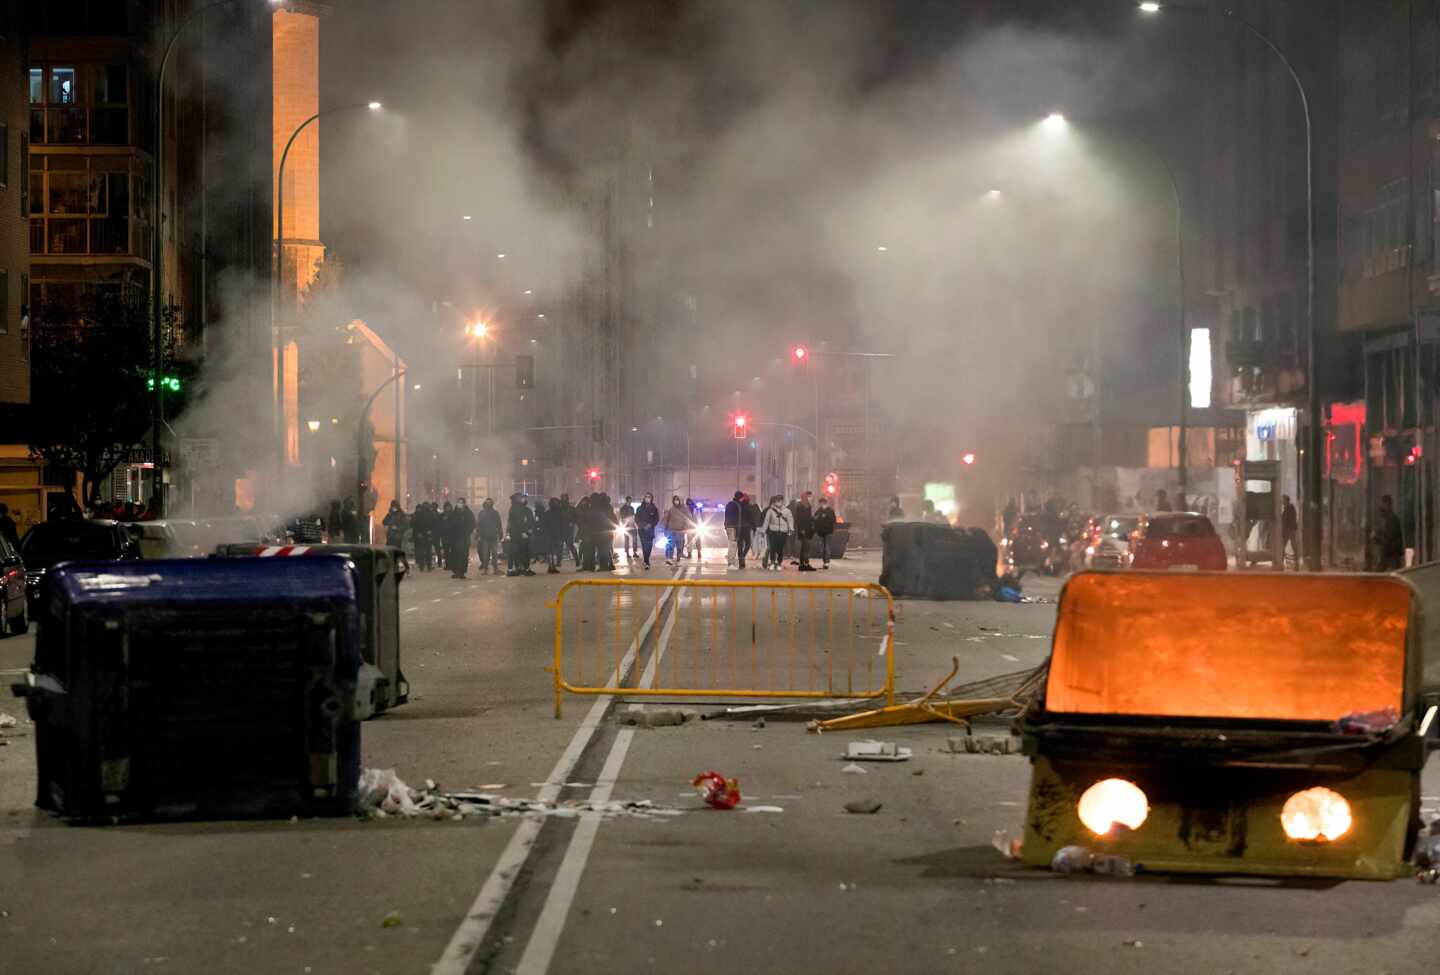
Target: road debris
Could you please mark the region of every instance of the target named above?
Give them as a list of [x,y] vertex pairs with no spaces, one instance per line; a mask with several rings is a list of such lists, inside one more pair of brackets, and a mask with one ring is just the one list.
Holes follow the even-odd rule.
[[909,760],[913,754],[910,748],[898,746],[894,743],[874,740],[859,740],[848,743],[845,758],[854,761],[897,762]]
[[760,717],[755,720],[752,725],[752,728],[756,730],[764,730],[766,727],[766,722],[764,717]]
[[668,709],[653,711],[626,711],[619,713],[618,722],[623,725],[650,728],[681,726],[699,718],[698,712],[689,710]]
[[[1016,838],[1012,838],[1007,830],[1000,829],[995,831],[992,837],[992,846],[1005,857],[1012,860],[1018,860],[1021,854],[1022,840]],[[956,824],[964,822],[957,819]]]
[[703,801],[713,808],[725,810],[733,809],[741,802],[741,796],[736,779],[728,779],[713,770],[697,775],[691,785],[700,790]]
[[382,919],[380,927],[388,929],[401,927],[404,923],[401,914],[397,911],[388,912]]
[[402,818],[449,820],[534,815],[573,818],[585,813],[614,817],[623,815],[654,819],[683,815],[684,810],[657,805],[649,800],[609,800],[604,802],[585,800],[546,801],[497,795],[485,790],[453,792],[412,788],[402,781],[393,769],[365,769],[361,776],[356,812],[369,819]]
[[856,814],[873,814],[878,812],[884,805],[881,801],[874,799],[863,799],[861,800],[855,800],[845,803],[843,807],[847,813]]
[[842,768],[842,773],[849,774],[867,774],[867,770],[853,762],[846,765]]
[[1087,848],[1073,845],[1064,847],[1057,851],[1052,859],[1051,866],[1052,871],[1063,874],[1091,873],[1101,875],[1124,877],[1133,877],[1138,869],[1127,857],[1113,855],[1097,855]]
[[1013,736],[984,736],[967,735],[947,738],[947,751],[956,754],[976,754],[997,755],[1018,754],[1021,749],[1021,741]]

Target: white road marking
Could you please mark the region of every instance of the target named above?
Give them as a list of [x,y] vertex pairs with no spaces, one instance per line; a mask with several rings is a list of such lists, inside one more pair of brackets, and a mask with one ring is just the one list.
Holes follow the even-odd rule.
[[[519,824],[439,960],[432,966],[431,975],[464,975],[485,940],[492,922],[502,906],[531,851],[544,823],[544,818],[527,818]],[[613,698],[611,694],[597,698],[537,795],[537,800],[543,802],[555,801],[598,727]],[[628,677],[640,646],[648,636],[659,614],[675,591],[673,587],[665,590],[622,659],[621,672]],[[677,570],[671,579],[679,578],[682,570]]]
[[[546,975],[564,928],[603,816],[591,813],[582,815],[559,867],[529,941],[516,969],[516,975]],[[618,733],[590,796],[591,804],[608,802],[634,736],[634,728],[623,728]],[[657,669],[679,614],[678,608],[669,617],[639,683],[640,688],[652,686]],[[631,703],[628,710],[639,711],[643,705]]]
[[433,598],[429,601],[432,603],[438,603],[442,602],[442,599],[438,597],[434,598]]
[[419,607],[415,606],[411,606],[404,610],[404,612],[412,612],[417,611]]

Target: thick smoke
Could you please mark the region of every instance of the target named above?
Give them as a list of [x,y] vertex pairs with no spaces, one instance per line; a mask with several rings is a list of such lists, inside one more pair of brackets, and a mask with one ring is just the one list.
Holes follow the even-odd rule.
[[[1168,306],[1169,192],[1146,151],[1124,148],[1130,130],[1099,124],[1141,116],[1167,95],[1131,81],[1159,74],[1130,29],[1077,16],[1057,29],[1037,30],[1019,18],[1021,4],[926,5],[920,10],[847,0],[806,0],[782,4],[429,0],[408,4],[351,2],[323,22],[324,101],[385,99],[390,119],[348,118],[323,128],[322,234],[347,267],[334,302],[336,319],[363,318],[401,352],[417,376],[447,376],[470,355],[459,330],[476,316],[543,344],[617,232],[625,248],[629,313],[649,327],[634,418],[741,401],[752,414],[804,419],[786,355],[792,342],[838,351],[894,352],[870,373],[876,426],[914,452],[919,476],[951,479],[962,443],[993,452],[995,478],[1023,457],[1025,439],[1064,404],[1066,377],[1098,347],[1107,357],[1153,359],[1157,381],[1171,357],[1144,340]],[[410,418],[417,454],[446,451],[444,408],[418,397]],[[594,201],[609,186],[618,227],[601,228]],[[1038,123],[1057,109],[1075,124],[1057,132]]]

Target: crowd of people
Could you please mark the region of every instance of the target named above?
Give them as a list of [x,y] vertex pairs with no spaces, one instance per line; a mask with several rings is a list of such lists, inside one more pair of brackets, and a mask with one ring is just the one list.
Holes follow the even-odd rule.
[[[663,539],[662,556],[666,565],[702,558],[707,532],[719,533],[706,519],[702,505],[674,494],[663,512],[648,492],[638,502],[628,495],[617,507],[608,494],[598,491],[572,503],[568,493],[546,500],[515,493],[503,515],[491,497],[473,510],[465,497],[452,502],[421,502],[409,513],[395,500],[383,518],[386,544],[410,551],[420,572],[448,569],[454,579],[466,578],[477,554],[480,573],[511,576],[532,576],[541,563],[548,574],[558,573],[567,556],[577,571],[614,572],[621,557],[649,571],[658,535]],[[739,490],[724,507],[723,524],[728,564],[743,569],[757,559],[762,569],[777,571],[783,568],[788,547],[792,547],[798,571],[814,571],[813,552],[828,569],[838,518],[825,496],[816,501],[808,491],[787,504],[781,495],[772,496],[764,507]],[[352,502],[333,503],[328,527],[333,540],[348,540],[359,522]]]

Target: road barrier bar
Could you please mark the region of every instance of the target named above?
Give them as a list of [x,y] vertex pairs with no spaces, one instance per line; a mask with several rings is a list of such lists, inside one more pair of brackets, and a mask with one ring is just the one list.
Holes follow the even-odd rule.
[[[600,578],[571,580],[556,593],[552,671],[556,716],[560,717],[563,694],[755,699],[869,699],[883,696],[887,705],[894,702],[894,603],[888,589],[873,583]],[[621,664],[627,644],[642,656],[650,626],[641,626],[642,617],[653,624],[664,611],[665,590],[673,590],[669,610],[675,618],[666,647],[658,638],[648,652],[669,657],[654,659],[655,685],[651,687],[624,686],[626,671]]]

